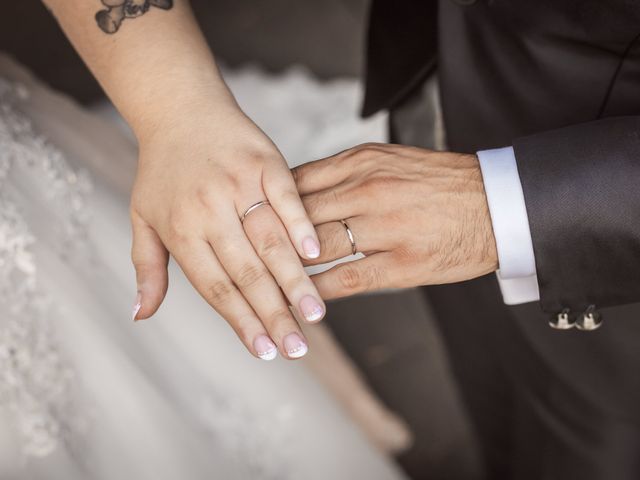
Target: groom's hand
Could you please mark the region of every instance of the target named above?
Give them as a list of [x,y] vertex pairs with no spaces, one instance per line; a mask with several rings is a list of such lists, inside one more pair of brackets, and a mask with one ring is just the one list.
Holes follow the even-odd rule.
[[475,155],[437,152],[418,148],[387,144],[365,144],[328,158],[300,166],[293,171],[299,191],[311,220],[316,226],[321,245],[321,257],[306,264],[324,263],[347,256],[353,251],[346,227],[340,220],[344,219],[354,237],[357,251],[365,254],[366,258],[340,264],[312,278],[324,299],[342,297],[373,290],[455,282],[474,278],[497,270],[497,252],[479,164]]

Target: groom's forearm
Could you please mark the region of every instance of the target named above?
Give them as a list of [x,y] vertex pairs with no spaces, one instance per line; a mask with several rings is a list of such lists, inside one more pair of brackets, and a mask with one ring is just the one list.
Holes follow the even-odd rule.
[[215,109],[222,112],[237,108],[234,100],[220,76],[213,57],[193,16],[189,3],[185,0],[156,0],[151,2],[115,0],[44,0],[79,53],[109,96],[139,137],[148,135],[160,128],[167,130],[183,114],[202,108]]

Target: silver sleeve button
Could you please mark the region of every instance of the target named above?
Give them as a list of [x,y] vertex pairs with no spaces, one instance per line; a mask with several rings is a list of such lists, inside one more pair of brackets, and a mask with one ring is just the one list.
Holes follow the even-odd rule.
[[578,316],[576,323],[576,328],[583,331],[592,331],[597,329],[601,326],[603,321],[602,316],[595,308],[595,305],[590,305],[585,312]]
[[572,328],[576,325],[574,321],[570,318],[570,311],[567,307],[553,317],[549,322],[550,327],[559,330],[567,330]]

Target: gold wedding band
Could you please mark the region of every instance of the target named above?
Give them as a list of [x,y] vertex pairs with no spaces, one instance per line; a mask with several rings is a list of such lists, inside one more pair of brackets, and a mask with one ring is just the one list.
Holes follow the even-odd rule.
[[262,206],[266,205],[270,205],[270,202],[267,200],[263,200],[252,205],[248,208],[246,210],[242,216],[240,218],[241,223],[243,223],[248,215],[253,211]]
[[355,240],[353,233],[350,228],[345,219],[340,220],[340,221],[345,228],[347,234],[350,242],[351,244],[351,254],[354,255],[357,253],[357,248]]

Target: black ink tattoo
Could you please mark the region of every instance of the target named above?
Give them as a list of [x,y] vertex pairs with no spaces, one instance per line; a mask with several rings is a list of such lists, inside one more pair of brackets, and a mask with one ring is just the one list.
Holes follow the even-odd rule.
[[152,6],[167,10],[173,8],[173,0],[100,0],[107,10],[98,11],[95,17],[98,25],[105,33],[112,34],[118,30],[125,19],[138,17],[146,13]]

